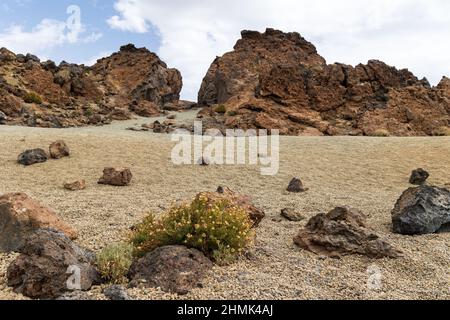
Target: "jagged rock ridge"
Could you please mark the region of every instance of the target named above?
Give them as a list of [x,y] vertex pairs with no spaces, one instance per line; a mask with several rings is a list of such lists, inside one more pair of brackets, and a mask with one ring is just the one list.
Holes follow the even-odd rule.
[[166,104],[172,107],[179,103],[179,96],[182,86],[182,77],[178,70],[169,68],[153,53],[144,48],[136,48],[133,44],[120,47],[120,51],[107,58],[101,59],[92,67],[63,62],[58,66],[52,61],[42,62],[33,55],[17,55],[4,48],[0,49],[0,123],[46,127],[65,127],[107,123],[112,120],[121,120],[130,118],[133,113],[143,116],[159,115]]
[[[444,77],[438,87],[431,87],[426,79],[420,80],[406,69],[398,70],[380,61],[373,60],[355,67],[339,63],[329,64],[318,54],[316,48],[297,33],[286,33],[268,28],[264,34],[254,31],[242,31],[242,37],[232,51],[217,59],[213,62],[204,79],[198,97],[199,105],[206,107],[201,114],[205,127],[280,129],[282,134],[291,135],[370,135],[383,136],[391,135],[400,136],[439,135],[449,131],[450,121],[450,79]],[[225,105],[227,113],[214,111],[218,105]]]

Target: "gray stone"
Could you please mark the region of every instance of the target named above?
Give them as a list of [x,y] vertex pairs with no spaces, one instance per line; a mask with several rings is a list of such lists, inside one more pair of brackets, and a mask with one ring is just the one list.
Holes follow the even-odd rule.
[[40,163],[46,162],[48,159],[48,157],[46,153],[43,149],[34,149],[30,150],[27,150],[18,156],[18,163],[27,166],[35,164]]

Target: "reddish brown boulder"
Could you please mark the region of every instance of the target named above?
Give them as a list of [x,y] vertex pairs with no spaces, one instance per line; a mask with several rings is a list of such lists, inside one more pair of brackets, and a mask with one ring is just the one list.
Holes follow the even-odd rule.
[[101,184],[116,186],[128,186],[131,182],[132,178],[132,174],[129,168],[105,168],[103,174],[98,183]]
[[17,193],[13,194],[6,194],[0,197],[0,251],[7,252],[14,251],[21,247],[28,236],[38,229],[43,229],[47,228],[57,230],[62,232],[72,239],[77,238],[77,231],[58,218],[54,211],[44,206],[22,193]]
[[169,68],[157,55],[144,48],[137,48],[133,45],[127,45],[109,57],[99,60],[94,66],[90,67],[63,62],[58,66],[51,61],[41,62],[37,57],[16,55],[4,48],[0,49],[0,55],[6,57],[0,65],[0,89],[0,110],[5,116],[0,119],[0,123],[7,124],[46,127],[63,127],[106,124],[113,120],[123,120],[130,119],[134,113],[144,116],[159,115],[166,105],[178,105],[183,80],[178,70]]
[[312,218],[308,223],[304,229],[300,230],[299,234],[294,239],[294,243],[301,248],[312,252],[316,254],[335,257],[352,254],[359,254],[367,256],[371,258],[396,258],[400,256],[401,252],[393,247],[382,239],[372,231],[366,227],[366,217],[358,210],[346,207],[339,207],[326,214],[320,214]]
[[54,142],[50,145],[49,150],[49,155],[50,153],[51,158],[56,159],[61,159],[61,158],[70,156],[70,150],[69,148],[64,141],[60,140],[55,142]]
[[[450,119],[450,81],[445,77],[437,87],[432,88],[426,79],[420,80],[407,70],[398,70],[380,61],[373,60],[355,67],[338,63],[329,65],[325,61],[317,52],[315,47],[297,33],[286,33],[268,28],[264,33],[249,31],[242,32],[242,39],[238,41],[232,52],[227,53],[213,62],[204,79],[198,97],[199,106],[207,107],[199,114],[204,120],[204,127],[255,129],[279,129],[282,135],[358,135],[379,136],[381,131],[386,136],[408,136],[431,135],[439,128],[448,128]],[[213,110],[219,105],[223,105],[227,111],[226,115],[218,114]]]

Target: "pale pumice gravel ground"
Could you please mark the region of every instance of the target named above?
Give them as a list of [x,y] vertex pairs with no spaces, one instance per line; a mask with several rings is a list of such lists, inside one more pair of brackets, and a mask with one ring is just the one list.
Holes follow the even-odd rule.
[[[396,235],[391,232],[390,212],[401,193],[410,186],[407,181],[412,170],[422,166],[431,173],[429,184],[444,186],[450,182],[450,138],[281,137],[281,170],[277,176],[262,176],[257,166],[174,166],[170,160],[172,144],[169,135],[126,131],[131,125],[152,122],[148,119],[137,119],[104,127],[68,129],[44,129],[0,126],[0,193],[24,192],[55,210],[60,217],[78,229],[80,234],[78,243],[95,251],[126,236],[128,229],[150,211],[161,212],[173,202],[193,198],[199,191],[214,191],[220,184],[252,196],[255,203],[266,211],[267,216],[257,231],[257,238],[247,257],[228,267],[215,267],[204,281],[204,286],[183,297],[167,294],[158,290],[142,289],[128,290],[131,297],[138,299],[418,299],[450,299],[450,233],[445,233],[413,237]],[[349,256],[339,260],[320,257],[296,248],[292,240],[298,231],[307,221],[296,223],[286,221],[276,222],[282,208],[291,207],[303,212],[308,219],[319,212],[326,212],[338,205],[349,205],[359,209],[369,216],[368,224],[380,235],[405,253],[404,258],[375,260],[360,256]],[[16,163],[17,155],[28,148],[47,148],[50,143],[59,139],[65,140],[73,152],[70,158],[24,167]],[[134,178],[131,186],[120,188],[97,185],[97,181],[106,166],[126,166],[131,168]],[[0,254],[0,299],[23,299],[4,284],[7,265],[15,258],[15,254]],[[300,194],[289,194],[284,191],[290,179],[295,176],[301,178],[310,191]],[[86,190],[77,192],[66,191],[61,187],[65,182],[85,178],[88,186]],[[368,283],[374,276],[374,271],[380,271],[376,288],[370,289]],[[104,298],[98,286],[90,292],[93,298]],[[178,116],[181,120],[193,114],[188,113]]]

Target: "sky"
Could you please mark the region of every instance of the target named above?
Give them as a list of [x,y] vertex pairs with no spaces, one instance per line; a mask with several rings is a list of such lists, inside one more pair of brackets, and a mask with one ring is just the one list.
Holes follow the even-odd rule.
[[264,31],[267,26],[285,31],[296,31],[316,46],[320,54],[330,63],[338,62],[354,65],[376,58],[399,68],[408,68],[420,78],[427,77],[432,84],[437,84],[444,75],[450,76],[450,1],[446,0],[277,0],[66,0],[0,0],[0,47],[5,47],[17,53],[33,53],[44,59],[51,59],[57,62],[65,61],[90,65],[98,59],[117,51],[121,45],[132,43],[139,47],[146,47],[160,56],[168,65],[182,71],[184,86],[181,98],[195,101],[201,82],[214,58],[232,50],[243,29]]

